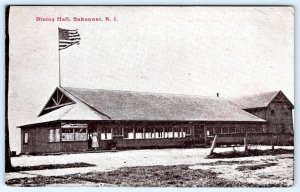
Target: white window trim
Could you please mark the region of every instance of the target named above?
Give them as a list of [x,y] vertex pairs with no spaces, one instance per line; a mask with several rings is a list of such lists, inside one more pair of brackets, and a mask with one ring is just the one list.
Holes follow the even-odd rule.
[[[88,141],[88,129],[86,128],[62,128],[61,131],[61,136],[60,140],[63,142],[77,142],[84,141]],[[75,135],[75,130],[77,129],[86,129],[86,131],[84,132],[86,135],[86,139],[84,140],[76,140]],[[63,134],[71,134],[73,135],[73,139],[71,140],[66,140],[63,138]],[[63,133],[62,129],[63,130],[65,129],[71,129],[74,131],[71,133]]]
[[[25,133],[24,131],[23,140],[23,144],[28,144],[28,139],[29,135],[27,131]],[[26,138],[26,136],[27,136],[27,137]]]
[[[51,143],[56,143],[61,141],[61,133],[60,128],[52,128],[48,129],[48,142]],[[53,130],[53,139],[51,142],[50,137],[50,131]],[[56,130],[60,130],[57,132],[59,133],[59,137],[57,137],[56,136]],[[58,138],[58,140],[56,139]]]

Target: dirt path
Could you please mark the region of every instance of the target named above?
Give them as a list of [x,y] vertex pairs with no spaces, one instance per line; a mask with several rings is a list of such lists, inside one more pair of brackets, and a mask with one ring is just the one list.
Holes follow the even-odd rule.
[[[93,172],[106,172],[115,170],[122,167],[151,166],[189,165],[189,169],[199,169],[199,168],[215,172],[220,173],[218,177],[228,179],[234,178],[239,181],[243,182],[248,181],[261,181],[260,184],[266,183],[272,181],[278,181],[286,183],[290,185],[293,183],[293,154],[289,154],[273,156],[264,156],[248,157],[229,159],[204,159],[210,150],[206,148],[194,148],[192,149],[170,149],[148,150],[133,150],[116,152],[96,153],[69,154],[54,156],[24,156],[12,158],[12,162],[14,166],[31,166],[53,164],[63,164],[81,162],[95,164],[95,167],[87,167],[75,168],[40,170],[11,173],[7,173],[5,177],[6,181],[10,179],[17,178],[44,176],[60,176],[80,173],[81,174]],[[236,170],[240,166],[255,166],[263,164],[277,163],[276,165],[270,166],[263,169],[251,170]],[[217,148],[217,152],[229,151],[233,148]],[[217,161],[228,162],[221,165],[216,165]],[[248,164],[242,163],[246,161],[250,162]]]

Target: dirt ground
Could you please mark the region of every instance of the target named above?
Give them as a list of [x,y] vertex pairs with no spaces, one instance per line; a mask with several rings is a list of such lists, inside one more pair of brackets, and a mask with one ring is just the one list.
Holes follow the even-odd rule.
[[[294,182],[294,159],[293,154],[286,154],[231,158],[223,158],[209,159],[205,158],[208,154],[209,148],[193,148],[191,149],[161,149],[120,151],[116,152],[93,153],[70,154],[47,156],[21,156],[12,158],[12,165],[22,167],[57,164],[69,164],[81,162],[96,165],[94,166],[53,169],[35,170],[7,173],[5,177],[7,185],[20,186],[159,186],[172,187],[176,186],[183,187],[216,187],[220,186],[231,187],[261,187],[292,186]],[[216,152],[232,151],[234,148],[216,148]],[[253,146],[253,148],[262,150],[272,148],[268,146]],[[235,150],[243,150],[240,148],[235,148]],[[290,149],[294,147],[284,147]]]

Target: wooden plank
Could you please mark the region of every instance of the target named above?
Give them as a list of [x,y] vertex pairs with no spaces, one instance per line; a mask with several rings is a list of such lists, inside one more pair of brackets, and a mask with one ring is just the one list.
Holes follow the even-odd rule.
[[64,95],[63,93],[62,95],[58,102],[58,104],[59,106]]
[[212,154],[217,143],[217,141],[218,135],[215,135],[212,145],[210,151],[209,155],[211,155]]
[[67,105],[74,104],[70,102],[71,103],[66,103],[58,106],[48,107],[43,110],[45,110],[54,109],[58,107],[62,107]]

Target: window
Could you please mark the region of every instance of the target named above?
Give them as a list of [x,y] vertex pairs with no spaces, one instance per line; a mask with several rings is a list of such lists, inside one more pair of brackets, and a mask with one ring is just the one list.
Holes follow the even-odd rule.
[[189,127],[185,127],[184,129],[185,135],[191,135],[191,128]]
[[275,116],[275,110],[271,110],[271,115],[274,116]]
[[54,129],[50,129],[49,131],[49,135],[48,140],[50,142],[60,142],[60,129],[58,128]]
[[146,128],[145,129],[145,138],[148,139],[154,138],[155,133],[154,132],[153,128],[148,127]]
[[246,128],[245,127],[241,127],[241,133],[246,133]]
[[121,127],[115,127],[117,128],[113,128],[113,132],[114,136],[123,136],[123,132]]
[[143,139],[144,138],[143,129],[144,128],[136,127],[135,130],[135,138],[138,139]]
[[54,142],[55,141],[54,136],[54,129],[50,129],[49,132],[49,142]]
[[181,136],[182,137],[186,137],[185,128],[181,128],[181,134],[180,132]]
[[163,133],[164,134],[163,128],[155,128],[155,138],[163,138],[164,137]]
[[24,141],[23,139],[25,145],[26,144],[28,143],[28,132],[25,132],[24,135],[24,139],[23,137]]
[[227,127],[222,127],[221,131],[223,131],[220,133],[225,134],[229,133],[229,128]]
[[60,140],[60,129],[56,128],[58,129],[55,129],[55,142],[59,142]]
[[83,128],[79,129],[75,129],[75,141],[86,141],[87,139],[87,129]]
[[207,136],[213,136],[213,128],[207,128]]
[[164,129],[165,133],[164,131],[165,137],[166,138],[173,138],[173,131],[171,127],[167,127]]
[[180,128],[176,127],[174,128],[173,129],[175,139],[176,138],[180,137],[180,132],[181,132]]
[[134,139],[133,130],[133,128],[124,128],[124,138],[129,139]]
[[248,132],[253,133],[255,132],[255,127],[251,126],[253,127],[249,127],[248,130]]
[[124,129],[124,138],[129,139],[150,139],[169,138],[180,138],[188,136],[186,135],[191,135],[191,128],[189,127],[150,127],[151,126],[144,128],[145,127],[125,128]]
[[229,133],[236,133],[236,128],[234,127],[230,127],[229,129]]
[[215,132],[216,134],[220,134],[221,132],[221,128],[217,127],[216,129],[215,127]]
[[74,129],[72,128],[63,128],[62,131],[62,141],[74,141]]
[[[88,139],[87,128],[62,128],[62,141],[86,141]],[[55,132],[55,140],[57,143],[60,139],[59,129],[56,129]],[[51,140],[51,137],[53,137],[52,135],[49,140]]]
[[112,138],[111,128],[103,128],[101,131],[101,140],[111,140]]
[[241,127],[236,127],[236,133],[241,133]]
[[255,131],[253,127],[247,127],[246,130],[247,133],[253,133]]

